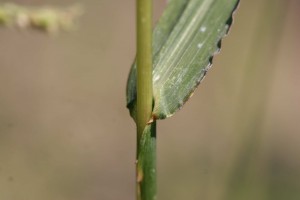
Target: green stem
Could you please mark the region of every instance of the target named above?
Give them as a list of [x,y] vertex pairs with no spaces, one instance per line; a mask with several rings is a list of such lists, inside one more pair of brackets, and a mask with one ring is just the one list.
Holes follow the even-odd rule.
[[156,200],[156,122],[154,122],[146,126],[144,131],[141,137],[140,141],[138,141],[137,164],[137,200]]
[[136,154],[137,162],[137,200],[154,200],[156,197],[156,128],[156,122],[149,123],[152,114],[153,100],[152,77],[152,0],[136,0],[137,16],[137,123],[137,156]]
[[142,133],[147,123],[151,117],[152,109],[152,47],[152,4],[151,0],[137,0],[137,122],[138,134]]

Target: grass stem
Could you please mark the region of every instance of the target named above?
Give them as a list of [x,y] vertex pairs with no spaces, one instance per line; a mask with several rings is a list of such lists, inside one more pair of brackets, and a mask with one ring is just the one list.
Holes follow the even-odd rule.
[[137,24],[137,156],[136,154],[137,162],[137,170],[136,174],[137,182],[137,200],[152,200],[156,199],[156,122],[148,123],[151,118],[153,104],[152,71],[152,0],[136,0],[137,18],[136,22]]

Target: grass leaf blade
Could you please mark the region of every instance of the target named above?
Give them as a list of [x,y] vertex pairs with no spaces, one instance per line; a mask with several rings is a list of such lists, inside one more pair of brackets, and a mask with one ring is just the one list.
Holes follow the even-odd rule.
[[[161,19],[155,29],[153,43],[154,50],[153,71],[153,91],[154,99],[153,118],[158,119],[163,119],[171,116],[182,107],[192,94],[206,74],[211,65],[213,56],[220,50],[221,40],[227,33],[232,22],[232,15],[238,4],[239,0],[171,0]],[[135,119],[135,109],[136,99],[135,86],[136,82],[135,77],[135,65],[134,63],[128,80],[127,91],[127,105],[132,115]]]

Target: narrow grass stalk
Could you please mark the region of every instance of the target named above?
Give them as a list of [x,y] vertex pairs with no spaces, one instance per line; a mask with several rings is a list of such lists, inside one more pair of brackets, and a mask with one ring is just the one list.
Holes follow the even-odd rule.
[[151,118],[153,104],[152,73],[152,0],[136,0],[137,16],[137,87],[137,153],[136,157],[137,161],[136,169],[137,187],[137,200],[154,200],[156,197],[156,122],[148,123]]
[[152,83],[152,0],[137,0],[137,120],[138,136],[140,136],[144,129],[146,124],[150,120],[152,111],[152,98],[153,94]]

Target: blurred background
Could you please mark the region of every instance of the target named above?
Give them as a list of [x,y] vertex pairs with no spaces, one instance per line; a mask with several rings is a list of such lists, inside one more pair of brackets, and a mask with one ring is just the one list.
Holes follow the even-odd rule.
[[[126,108],[125,91],[127,75],[135,55],[135,1],[87,0],[81,2],[86,12],[79,20],[77,31],[59,33],[55,38],[38,31],[0,28],[0,200],[131,200],[135,198],[135,125]],[[300,0],[242,0],[235,17],[235,22],[228,37],[224,38],[221,53],[215,57],[213,67],[188,103],[174,117],[158,122],[158,199],[225,200],[300,200],[300,95],[299,88],[300,80],[299,57],[300,14]],[[79,2],[71,0],[17,0],[0,2],[11,2],[32,6],[50,5],[66,7]],[[155,0],[155,20],[159,17],[167,1]]]

